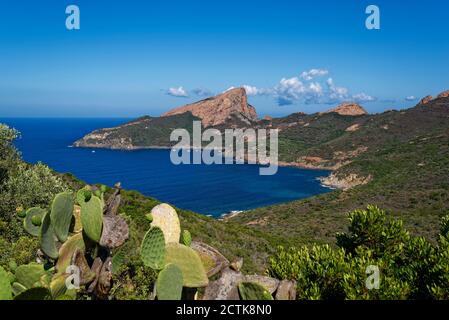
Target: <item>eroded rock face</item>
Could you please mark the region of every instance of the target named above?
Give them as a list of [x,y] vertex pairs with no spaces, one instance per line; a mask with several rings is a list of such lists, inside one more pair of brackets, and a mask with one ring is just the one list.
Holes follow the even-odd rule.
[[423,105],[428,103],[433,100],[433,97],[429,95],[425,97],[420,100],[419,104]]
[[121,216],[116,215],[112,216],[103,216],[103,228],[102,235],[100,241],[100,245],[108,248],[113,249],[119,247],[124,244],[124,242],[128,239],[129,235],[129,229],[127,223]]
[[372,176],[370,175],[366,177],[361,177],[354,173],[348,174],[347,176],[341,177],[337,176],[337,175],[333,173],[327,177],[319,179],[323,185],[344,190],[347,190],[351,188],[369,183],[372,179]]
[[296,285],[297,285],[296,281],[292,280],[282,280],[279,284],[279,285],[276,292],[275,299],[278,300],[295,300],[296,298]]
[[196,117],[201,118],[203,126],[206,127],[219,125],[225,123],[228,118],[232,115],[235,115],[249,124],[253,121],[257,120],[257,116],[255,108],[248,104],[246,92],[244,88],[235,88],[214,97],[210,98],[191,104],[179,107],[167,112],[161,116],[163,117],[190,112]]
[[438,95],[438,98],[444,98],[449,97],[449,90],[447,90],[443,92]]
[[363,107],[356,103],[343,103],[333,109],[329,110],[324,113],[329,113],[334,112],[340,114],[340,115],[351,116],[365,115],[368,114],[366,110]]

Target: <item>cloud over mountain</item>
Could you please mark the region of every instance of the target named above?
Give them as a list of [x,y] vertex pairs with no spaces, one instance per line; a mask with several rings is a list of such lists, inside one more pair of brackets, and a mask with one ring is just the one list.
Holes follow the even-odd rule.
[[[279,106],[290,105],[295,103],[314,104],[333,104],[347,101],[351,101],[359,103],[376,101],[376,98],[364,92],[353,94],[346,87],[338,85],[334,82],[333,78],[329,76],[330,72],[325,69],[309,69],[311,70],[301,72],[298,76],[288,77],[284,77],[274,87],[262,88],[249,84],[241,85],[245,90],[248,96],[262,96],[273,97]],[[188,97],[188,92],[182,87],[177,88],[170,88],[168,94],[178,97]],[[208,96],[212,95],[212,91],[202,88],[200,89],[193,89],[192,93],[198,96]],[[223,92],[236,88],[232,86]]]

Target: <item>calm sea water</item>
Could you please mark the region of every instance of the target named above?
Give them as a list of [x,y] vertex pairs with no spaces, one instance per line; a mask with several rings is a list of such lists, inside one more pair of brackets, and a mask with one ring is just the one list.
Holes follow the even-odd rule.
[[18,129],[23,136],[15,143],[26,161],[33,163],[41,161],[59,172],[70,172],[88,183],[103,183],[111,186],[118,181],[122,182],[123,188],[137,190],[144,194],[175,205],[182,208],[217,217],[233,210],[245,210],[303,198],[330,191],[322,187],[316,177],[328,175],[327,171],[304,170],[295,168],[280,167],[276,176],[260,176],[258,165],[173,165],[170,160],[170,150],[115,151],[111,150],[70,148],[73,142],[94,129],[112,127],[127,121],[127,119],[0,119],[0,121]]

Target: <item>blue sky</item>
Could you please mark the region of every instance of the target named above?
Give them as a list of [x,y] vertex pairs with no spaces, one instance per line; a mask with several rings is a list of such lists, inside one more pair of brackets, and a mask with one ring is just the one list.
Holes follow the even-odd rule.
[[[231,87],[247,85],[250,102],[257,108],[259,115],[285,115],[296,111],[311,112],[325,110],[343,100],[357,100],[371,112],[412,106],[423,96],[449,89],[449,25],[447,21],[448,1],[355,0],[315,1],[234,1],[130,1],[78,0],[66,1],[42,0],[36,1],[2,0],[0,4],[0,117],[133,117],[145,114],[158,115],[170,108],[201,99],[206,95],[219,93]],[[81,30],[69,31],[65,28],[65,7],[70,4],[77,4],[81,11]],[[381,13],[381,30],[365,29],[365,8],[371,4],[378,5]]]

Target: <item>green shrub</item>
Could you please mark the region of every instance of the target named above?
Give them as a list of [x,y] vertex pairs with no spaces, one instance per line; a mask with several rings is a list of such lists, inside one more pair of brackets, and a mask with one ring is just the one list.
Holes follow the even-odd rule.
[[[297,299],[449,299],[449,245],[448,232],[449,216],[442,219],[440,239],[438,244],[434,245],[422,237],[413,237],[403,228],[402,221],[389,220],[385,212],[374,206],[368,206],[367,210],[356,210],[349,214],[349,232],[337,235],[338,248],[332,249],[329,245],[285,249],[280,247],[275,255],[271,257],[268,273],[272,276],[282,279],[295,279],[297,283]],[[373,268],[378,271],[379,278],[378,287],[369,287],[366,282],[373,274]]]

